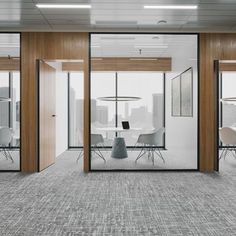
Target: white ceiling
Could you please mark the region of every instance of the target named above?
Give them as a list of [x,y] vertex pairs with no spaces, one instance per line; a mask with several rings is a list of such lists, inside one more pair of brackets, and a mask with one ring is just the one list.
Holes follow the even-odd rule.
[[172,57],[179,52],[184,56],[186,51],[190,58],[197,58],[197,35],[175,34],[169,35],[171,34],[91,34],[91,53],[92,57]]
[[[156,31],[162,32],[167,31],[171,32],[176,31],[185,32],[189,31],[196,32],[208,32],[212,31],[225,32],[236,32],[236,0],[89,0],[72,0],[68,1],[62,0],[0,0],[0,31],[94,31]],[[143,8],[144,5],[155,5],[158,4],[198,4],[198,10],[152,10]],[[91,4],[92,9],[38,9],[35,5],[38,3],[47,3],[76,4],[80,3],[87,4]],[[161,20],[166,20],[167,24],[157,24]]]

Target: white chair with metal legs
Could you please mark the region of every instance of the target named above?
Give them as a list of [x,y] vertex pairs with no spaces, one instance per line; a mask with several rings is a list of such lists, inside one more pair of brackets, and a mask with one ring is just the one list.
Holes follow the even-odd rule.
[[14,161],[11,154],[8,149],[9,145],[11,142],[13,137],[13,133],[11,129],[7,127],[1,127],[0,130],[0,148],[2,149],[0,149],[3,154],[4,155],[6,159],[10,159],[12,162],[13,163]]
[[232,153],[235,158],[236,158],[236,129],[234,128],[228,127],[224,127],[220,129],[219,130],[219,135],[221,142],[227,147],[223,147],[223,149],[219,158],[220,160],[223,156],[225,160],[228,153]]
[[[104,140],[102,135],[100,134],[92,134],[90,135],[91,151],[94,153],[102,159],[105,163],[106,161],[103,155],[100,150],[101,147],[104,148]],[[78,161],[84,154],[82,149],[77,159],[77,163]]]
[[152,133],[146,134],[140,134],[137,141],[137,145],[142,147],[140,152],[138,156],[135,161],[136,162],[143,156],[146,154],[148,154],[148,158],[151,157],[153,165],[154,165],[154,160],[155,154],[162,159],[163,163],[165,163],[165,161],[159,148],[157,147],[163,145],[163,135],[165,131],[165,128],[163,127]]

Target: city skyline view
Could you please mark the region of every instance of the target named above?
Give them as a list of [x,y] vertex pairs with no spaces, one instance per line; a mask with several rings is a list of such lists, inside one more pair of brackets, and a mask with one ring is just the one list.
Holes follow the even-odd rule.
[[[147,72],[143,73],[127,72],[118,72],[117,87],[118,96],[133,96],[140,97],[140,99],[136,101],[117,102],[117,116],[118,126],[121,127],[121,122],[125,120],[129,121],[131,127],[136,128],[140,128],[141,132],[129,132],[129,135],[124,134],[128,145],[134,145],[137,139],[138,133],[156,129],[163,127],[164,119],[163,79],[163,73],[157,72]],[[116,87],[115,86],[115,72],[97,72],[99,73],[93,72],[91,76],[91,99],[90,103],[91,109],[91,131],[96,133],[98,127],[115,127],[116,111],[115,102],[107,101],[102,101],[98,98],[108,96],[115,96]],[[70,146],[81,146],[83,143],[83,124],[82,120],[83,114],[83,73],[71,72],[70,77]],[[115,133],[108,133],[102,132],[103,136],[111,140]],[[134,88],[131,92],[128,88],[135,84]]]

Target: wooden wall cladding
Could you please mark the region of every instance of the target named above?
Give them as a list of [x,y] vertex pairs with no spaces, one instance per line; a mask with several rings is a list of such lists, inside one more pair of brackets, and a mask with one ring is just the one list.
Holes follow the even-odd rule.
[[[128,58],[118,57],[116,58],[108,57],[106,58],[91,58],[91,70],[94,71],[171,71],[171,62],[172,64],[171,58]],[[63,62],[62,65],[62,70],[65,71],[79,71],[83,70],[83,63],[79,62]]]
[[20,58],[14,58],[0,57],[0,71],[19,71],[20,69]]
[[120,57],[114,58],[111,57],[107,58],[92,58],[91,63],[91,70],[94,71],[171,71],[171,58],[124,58]]
[[[22,97],[21,98],[21,155],[21,170],[27,172],[36,172],[38,167],[37,146],[37,124],[38,120],[37,107],[37,101],[38,97],[37,88],[37,76],[36,59],[46,59],[51,60],[62,59],[82,60],[86,63],[83,64],[84,73],[85,99],[84,101],[85,105],[84,112],[85,120],[89,120],[89,109],[88,105],[89,103],[88,96],[89,92],[88,88],[89,70],[88,63],[89,52],[88,47],[89,37],[88,33],[70,33],[58,32],[54,33],[44,32],[23,32],[21,38],[21,73],[22,77],[21,90]],[[87,147],[85,150],[84,161],[84,170],[88,172],[89,164],[88,155],[89,151]],[[88,122],[85,122],[85,133],[89,134],[89,126]],[[89,135],[84,136],[84,143],[89,143]]]
[[199,152],[200,158],[200,171],[206,172],[210,172],[214,170],[214,168],[217,152],[217,143],[216,139],[218,130],[216,128],[217,111],[216,108],[216,88],[217,82],[214,77],[214,60],[236,60],[236,34],[230,33],[228,34],[224,33],[200,33],[200,77],[199,100],[200,111],[199,118],[199,129],[200,135],[199,144],[200,148]]
[[234,71],[235,73],[236,69],[236,63],[220,63],[219,66],[219,70],[222,71]]
[[82,62],[62,62],[62,71],[68,71],[66,72],[73,71],[83,71],[84,67],[84,63]]

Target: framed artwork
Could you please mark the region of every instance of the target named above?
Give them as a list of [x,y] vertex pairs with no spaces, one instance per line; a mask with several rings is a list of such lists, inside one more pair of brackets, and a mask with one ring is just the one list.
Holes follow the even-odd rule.
[[193,72],[192,68],[190,68],[185,71],[179,75],[172,79],[172,116],[191,117],[193,116]]
[[181,114],[180,97],[180,76],[178,76],[173,79],[172,80],[171,86],[172,98],[172,116],[180,116]]

